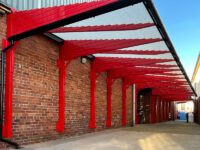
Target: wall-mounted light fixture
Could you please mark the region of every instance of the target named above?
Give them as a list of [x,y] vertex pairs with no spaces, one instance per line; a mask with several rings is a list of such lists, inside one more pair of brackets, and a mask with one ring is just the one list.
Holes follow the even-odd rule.
[[83,57],[81,57],[81,63],[84,64],[87,62],[87,58]]

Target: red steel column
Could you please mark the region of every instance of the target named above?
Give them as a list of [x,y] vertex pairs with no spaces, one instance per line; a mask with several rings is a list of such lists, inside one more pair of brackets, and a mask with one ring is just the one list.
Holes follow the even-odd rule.
[[164,99],[163,102],[163,122],[167,121],[166,120],[166,110],[165,112],[166,108],[165,110],[166,106],[166,103]]
[[169,101],[167,101],[167,122],[169,119]]
[[165,119],[165,104],[163,98],[162,100],[162,120],[164,123]]
[[90,119],[89,128],[93,129],[96,128],[96,116],[95,112],[96,112],[95,104],[95,100],[96,86],[96,80],[97,76],[94,65],[94,62],[91,62],[91,67],[90,78],[91,82],[90,80],[91,84],[91,96],[90,111]]
[[169,120],[167,118],[167,109],[168,109],[167,105],[168,105],[167,101],[165,101],[165,121]]
[[122,126],[126,126],[126,90],[127,86],[126,81],[127,80],[123,79],[122,84]]
[[155,123],[155,96],[151,96],[151,123]]
[[171,117],[170,120],[172,120],[172,116],[171,107],[171,101],[169,101],[169,112]]
[[167,109],[168,109],[167,105],[167,101],[165,99],[165,121],[167,121]]
[[60,59],[58,60],[59,74],[59,118],[56,126],[57,132],[61,132],[60,133],[64,132],[65,124],[65,97],[66,93],[65,93],[66,77],[66,71],[67,65],[65,61],[66,60]]
[[159,95],[157,98],[158,108],[157,112],[158,118],[158,122],[161,122],[161,101]]
[[111,126],[112,122],[112,105],[111,101],[112,93],[112,82],[113,84],[112,78],[108,76],[107,79],[107,115],[106,126],[109,127]]
[[138,124],[138,113],[137,108],[138,110],[137,106],[138,100],[138,91],[136,83],[135,85],[135,124]]
[[157,121],[157,96],[155,96],[155,124]]
[[156,119],[156,124],[158,121],[158,97],[156,96],[155,100],[157,101],[155,101],[156,105],[155,107],[156,107],[155,117]]
[[153,113],[154,118],[154,122],[152,123],[156,123],[156,96],[154,96],[154,115]]
[[[6,52],[6,65],[5,76],[5,107],[4,118],[3,133],[3,137],[6,138],[11,138],[12,136],[12,107],[13,89],[13,81],[14,63],[14,52],[16,49],[19,42],[17,42],[13,47]],[[6,39],[2,40],[2,47],[4,48],[8,46],[9,44],[9,43]]]
[[163,120],[163,102],[161,98],[160,101],[160,106],[161,104],[160,111],[160,122],[164,121]]

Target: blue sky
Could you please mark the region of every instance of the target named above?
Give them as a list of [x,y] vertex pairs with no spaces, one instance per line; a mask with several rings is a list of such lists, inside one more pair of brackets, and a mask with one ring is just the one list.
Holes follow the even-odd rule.
[[174,46],[183,65],[189,77],[190,78],[191,78],[196,62],[200,49],[200,0],[154,0],[154,3],[169,35]]

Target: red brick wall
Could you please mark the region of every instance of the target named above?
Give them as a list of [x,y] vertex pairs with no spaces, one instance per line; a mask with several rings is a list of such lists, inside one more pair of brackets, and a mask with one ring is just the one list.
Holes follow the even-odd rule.
[[[90,113],[90,81],[89,77],[90,67],[90,61],[88,60],[86,64],[80,64],[80,58],[71,61],[67,69],[66,94],[66,125],[64,134],[58,134],[55,129],[58,118],[58,70],[56,63],[59,52],[58,44],[41,35],[37,35],[21,40],[15,54],[14,86],[13,101],[13,140],[21,144],[27,144],[41,142],[49,140],[91,132],[94,131],[88,128]],[[106,116],[107,102],[106,95],[107,97],[106,80],[106,73],[101,73],[97,80],[96,101],[96,119],[97,127],[96,131],[102,130],[106,128]],[[121,79],[117,79],[113,84],[112,107],[112,127],[121,127],[122,98],[121,89]],[[130,87],[127,91],[127,125],[132,125],[132,90]]]

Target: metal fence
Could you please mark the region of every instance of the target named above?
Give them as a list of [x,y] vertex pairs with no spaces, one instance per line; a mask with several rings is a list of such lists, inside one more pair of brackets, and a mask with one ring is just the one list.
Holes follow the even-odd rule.
[[94,1],[96,0],[0,0],[0,2],[2,2],[8,5],[9,6],[10,6],[17,9],[18,10],[27,10],[36,8],[40,8],[54,6],[64,5],[78,3],[89,2]]

